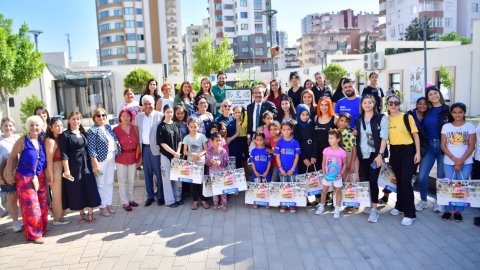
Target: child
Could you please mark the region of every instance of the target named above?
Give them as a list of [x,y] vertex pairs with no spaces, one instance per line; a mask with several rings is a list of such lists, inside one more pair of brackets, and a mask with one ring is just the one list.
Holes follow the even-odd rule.
[[[273,155],[274,153],[273,151],[277,144],[277,143],[281,138],[280,133],[280,129],[281,127],[279,122],[277,121],[272,121],[269,125],[269,130],[272,136],[272,137],[269,144],[270,148],[266,150]],[[279,173],[277,163],[275,156],[273,156],[273,158],[271,166],[272,167],[271,172],[271,181],[275,182],[279,182]]]
[[[194,162],[203,160],[206,153],[208,140],[204,134],[198,132],[200,125],[198,118],[189,118],[187,123],[189,131],[189,134],[183,138],[184,152],[183,152],[187,159]],[[191,193],[193,201],[191,208],[192,210],[196,210],[198,207],[198,200],[200,197],[203,208],[206,209],[210,208],[206,197],[203,196],[202,192],[203,184],[196,184],[192,183],[190,187],[191,187]]]
[[234,140],[238,140],[238,144],[241,149],[237,152],[237,156],[235,156],[236,160],[236,168],[242,168],[242,167],[246,168],[246,160],[248,153],[245,149],[248,149],[247,138],[247,124],[246,113],[244,107],[240,106],[235,106],[233,109],[235,120],[236,118],[237,127],[240,131],[239,136]]
[[314,214],[321,215],[324,211],[326,197],[330,187],[333,186],[335,190],[336,198],[336,203],[334,213],[334,219],[340,219],[340,207],[342,196],[342,192],[341,190],[343,185],[342,180],[342,176],[345,175],[346,167],[341,165],[346,164],[347,152],[340,147],[342,136],[340,131],[330,130],[328,134],[328,141],[331,146],[324,149],[323,154],[322,168],[325,173],[322,182],[323,186],[320,205]]
[[[206,157],[206,164],[209,168],[209,174],[212,175],[212,174],[224,171],[227,166],[228,166],[228,162],[229,158],[227,153],[224,148],[220,146],[222,139],[221,135],[217,132],[212,134],[211,134],[210,138],[212,143],[212,147],[207,150]],[[227,197],[226,193],[221,195],[222,209],[223,211],[227,211]],[[214,195],[213,198],[214,205],[213,209],[214,211],[218,209],[219,195]]]
[[[300,144],[293,137],[293,124],[290,122],[285,122],[281,124],[281,129],[283,137],[278,141],[274,151],[276,158],[281,182],[293,182],[296,174],[299,172],[297,167],[299,159],[300,153],[301,155]],[[296,210],[295,207],[290,207],[290,212],[295,214]],[[279,212],[283,213],[286,211],[286,207],[281,207]]]
[[[270,170],[272,158],[268,152],[265,146],[265,137],[264,133],[257,132],[254,136],[254,141],[256,146],[251,152],[249,161],[251,164],[252,170],[254,174],[254,181],[258,183],[261,182],[270,182],[271,180]],[[254,204],[252,208],[258,208],[258,205]]]
[[262,132],[265,136],[265,144],[267,144],[268,145],[272,137],[272,136],[269,130],[269,125],[273,120],[273,115],[270,111],[266,111],[263,115],[262,118],[265,125],[258,127],[257,132]]
[[[317,154],[315,145],[315,126],[314,122],[310,118],[310,108],[305,104],[299,104],[296,109],[296,117],[297,123],[294,128],[294,138],[299,142],[301,151],[300,160],[298,166],[298,170],[300,174],[305,174],[310,166],[316,163],[316,154]],[[313,171],[313,166],[309,171]]]
[[174,108],[174,114],[173,121],[177,123],[180,129],[182,140],[189,132],[187,122],[187,113],[186,108],[180,105],[176,105]]
[[[226,151],[228,156],[229,154],[229,150],[228,145],[225,140],[221,133],[222,128],[222,124],[224,128],[224,133],[226,136],[226,128],[224,124],[220,122],[213,122],[211,125],[210,134],[217,133],[218,133],[221,135],[221,139],[220,146],[224,148]],[[207,145],[207,149],[209,149],[213,146],[212,141],[208,141]]]

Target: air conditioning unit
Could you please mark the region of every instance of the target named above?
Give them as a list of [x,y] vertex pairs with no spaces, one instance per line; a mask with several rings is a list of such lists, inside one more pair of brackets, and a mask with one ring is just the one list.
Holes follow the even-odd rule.
[[373,70],[373,53],[366,53],[368,54],[364,54],[364,66],[363,64],[364,70]]
[[309,68],[304,68],[303,71],[303,73],[308,75],[309,73]]
[[383,52],[377,52],[373,53],[373,67],[376,71],[377,70],[385,69],[385,57]]

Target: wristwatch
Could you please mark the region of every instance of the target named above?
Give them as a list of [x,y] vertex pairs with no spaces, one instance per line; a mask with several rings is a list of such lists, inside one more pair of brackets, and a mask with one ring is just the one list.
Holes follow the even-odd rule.
[[383,158],[384,157],[384,153],[380,152],[379,151],[379,155]]

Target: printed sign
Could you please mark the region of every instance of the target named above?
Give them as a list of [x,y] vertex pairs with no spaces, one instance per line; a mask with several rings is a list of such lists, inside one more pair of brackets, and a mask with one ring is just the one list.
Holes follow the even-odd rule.
[[436,185],[437,193],[437,203],[440,205],[458,206],[469,207],[480,207],[480,180],[459,180],[441,179],[437,179]]
[[227,99],[231,101],[233,106],[243,106],[245,109],[251,102],[252,104],[252,95],[251,90],[247,89],[239,89],[235,90],[226,90],[225,93],[225,99]]
[[246,192],[245,193],[245,203],[248,204],[253,204],[261,206],[269,206],[270,194],[270,184],[268,183],[260,183],[248,182],[247,184],[248,188]]
[[355,206],[370,207],[371,203],[369,189],[369,182],[358,182],[354,183],[350,182],[346,182],[343,187],[342,194],[342,201],[341,206]]
[[236,169],[212,174],[210,175],[212,184],[213,195],[232,194],[237,193],[241,191],[247,190],[247,184],[244,169],[240,168],[241,169]]
[[172,159],[171,163],[170,176],[170,180],[185,182],[198,184],[202,184],[203,180],[204,170],[204,163],[178,159]]
[[205,175],[204,177],[203,188],[203,196],[206,197],[212,197],[213,195],[212,185],[211,180],[209,175]]
[[321,171],[316,171],[314,172],[297,175],[295,179],[300,182],[305,182],[306,184],[306,190],[307,196],[318,195],[322,193],[322,178],[323,176]]
[[391,167],[389,164],[384,163],[380,171],[378,179],[378,185],[392,192],[397,192],[397,180]]
[[269,202],[270,206],[287,206],[306,207],[306,185],[304,181],[300,182],[275,182],[269,183],[270,187],[270,198]]

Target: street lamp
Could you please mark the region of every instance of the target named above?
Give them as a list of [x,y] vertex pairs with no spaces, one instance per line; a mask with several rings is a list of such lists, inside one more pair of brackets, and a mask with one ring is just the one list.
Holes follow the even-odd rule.
[[427,30],[429,25],[429,21],[427,17],[425,16],[424,15],[422,22],[421,20],[423,30],[423,34],[424,50],[424,81],[425,91],[427,87],[427,45],[426,47],[427,39]]
[[[272,27],[272,18],[275,14],[279,13],[275,10],[269,9],[262,11],[262,14],[267,16],[268,20],[269,35],[270,43],[270,47],[273,47],[273,42]],[[272,80],[275,79],[274,76],[275,72],[274,59],[273,55],[271,55],[271,62],[272,68],[271,66],[272,72],[271,70],[272,76]]]
[[183,66],[184,82],[187,81],[187,67],[186,50],[186,37],[184,34],[182,38],[183,47],[182,54]]
[[[35,47],[38,52],[38,36],[43,33],[42,31],[38,30],[30,30],[29,32],[34,35]],[[43,90],[41,76],[39,77],[40,93],[41,98],[43,101]]]

